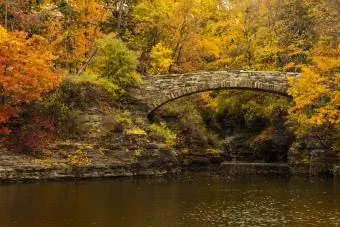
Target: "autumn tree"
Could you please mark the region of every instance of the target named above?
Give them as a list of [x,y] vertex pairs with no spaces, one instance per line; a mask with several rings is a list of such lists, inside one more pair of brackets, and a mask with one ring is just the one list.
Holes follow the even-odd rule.
[[56,74],[52,72],[53,62],[54,58],[48,50],[48,43],[44,38],[34,35],[32,38],[26,39],[26,34],[21,32],[14,32],[10,33],[0,26],[0,95],[1,99],[0,108],[0,125],[2,130],[5,131],[3,125],[20,110],[22,104],[30,103],[38,99],[42,93],[46,92],[57,86],[59,82],[59,79]]
[[71,72],[77,72],[86,61],[88,57],[90,57],[94,50],[94,43],[95,39],[102,37],[101,25],[105,20],[107,15],[105,9],[100,0],[85,0],[57,1],[51,0],[40,6],[39,12],[44,19],[45,37],[50,40],[53,52],[58,58],[56,61],[59,67],[67,69]]
[[316,24],[314,15],[312,13],[312,5],[310,1],[300,0],[286,0],[280,8],[278,20],[276,23],[275,29],[278,37],[278,40],[281,51],[279,60],[281,65],[285,70],[290,71],[298,71],[300,67],[298,66],[301,64],[305,64],[308,62],[308,58],[309,52],[312,48],[316,40]]
[[[213,35],[209,32],[211,24],[219,20],[219,15],[225,10],[218,1],[205,1],[190,0],[180,1],[158,0],[153,2],[147,1],[140,1],[134,8],[133,14],[136,25],[137,40],[138,48],[140,52],[140,71],[146,74],[150,68],[149,74],[159,70],[155,67],[168,65],[168,69],[162,68],[159,72],[189,72],[204,69],[205,62],[210,62],[219,57],[219,51],[221,43],[219,37]],[[152,61],[156,60],[155,55],[159,56],[164,60],[163,63]]]
[[292,87],[290,92],[294,99],[295,106],[290,109],[290,121],[296,134],[299,138],[307,137],[317,139],[323,143],[327,147],[332,147],[336,150],[339,150],[340,132],[340,76],[340,62],[339,58],[340,52],[339,39],[337,36],[337,30],[336,26],[339,22],[335,21],[339,12],[339,3],[326,0],[315,3],[312,12],[314,16],[316,24],[316,33],[318,41],[313,47],[308,57],[312,60],[307,64],[302,67],[302,74],[298,81],[292,81]]

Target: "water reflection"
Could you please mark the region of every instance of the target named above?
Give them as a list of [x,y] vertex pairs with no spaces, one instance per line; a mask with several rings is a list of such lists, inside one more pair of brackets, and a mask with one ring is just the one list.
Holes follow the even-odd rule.
[[69,182],[59,182],[0,185],[0,226],[4,227],[11,226],[114,226],[269,226],[323,226],[328,225],[335,226],[340,225],[340,182],[332,179],[308,178],[290,178],[255,176],[241,176],[233,178],[205,173],[192,173],[182,176],[167,178],[124,178],[109,180]]

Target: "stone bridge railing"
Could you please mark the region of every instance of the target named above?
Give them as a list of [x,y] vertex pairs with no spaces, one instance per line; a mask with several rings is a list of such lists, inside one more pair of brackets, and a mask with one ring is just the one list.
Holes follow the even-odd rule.
[[289,96],[287,91],[289,87],[288,78],[290,77],[297,78],[299,74],[293,73],[257,71],[215,71],[213,72],[201,72],[184,74],[152,75],[144,76],[142,85],[133,94],[144,106],[144,110],[148,115],[164,104],[171,101],[184,96],[200,92],[219,89],[240,89],[255,90],[279,94],[285,96]]

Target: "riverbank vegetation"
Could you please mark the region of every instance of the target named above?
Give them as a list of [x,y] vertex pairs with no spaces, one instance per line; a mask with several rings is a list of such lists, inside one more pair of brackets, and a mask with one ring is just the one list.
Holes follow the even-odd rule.
[[[242,146],[242,151],[251,150],[253,159],[269,161],[286,161],[288,155],[273,151],[274,146],[287,151],[294,137],[299,140],[316,140],[325,148],[339,153],[340,129],[340,68],[338,26],[339,2],[335,0],[318,0],[314,1],[300,0],[185,0],[181,1],[165,0],[86,0],[54,0],[34,1],[0,0],[0,128],[3,140],[9,147],[35,154],[43,150],[57,138],[79,136],[85,133],[81,128],[84,123],[81,114],[92,106],[102,109],[109,103],[116,108],[106,122],[106,126],[112,134],[123,131],[148,133],[150,139],[167,144],[172,147],[209,150],[216,149],[230,149]],[[253,91],[213,91],[195,95],[167,104],[157,112],[151,125],[142,122],[121,108],[129,97],[128,89],[141,83],[141,75],[194,72],[216,70],[253,70],[299,72],[301,76],[298,81],[291,81],[290,94],[293,100]]]

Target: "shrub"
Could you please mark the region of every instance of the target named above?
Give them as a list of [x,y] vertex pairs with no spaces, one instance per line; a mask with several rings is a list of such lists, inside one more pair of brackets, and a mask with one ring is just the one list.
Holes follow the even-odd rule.
[[72,85],[72,83],[76,85],[83,84],[92,84],[102,88],[111,94],[115,99],[119,98],[119,94],[120,90],[119,86],[115,84],[107,78],[101,77],[98,75],[90,71],[87,71],[78,76],[72,76],[68,77],[64,80],[64,84],[71,83]]
[[175,145],[176,141],[176,134],[171,131],[164,123],[159,124],[155,124],[155,123],[150,126],[150,135],[151,139],[153,139],[159,142],[162,142],[172,146]]
[[137,63],[137,60],[134,54],[125,46],[123,42],[117,39],[112,35],[108,35],[105,37],[97,41],[98,51],[93,63],[94,70],[104,78],[106,78],[114,84],[119,88],[119,93],[124,95],[126,87],[136,86],[140,79],[138,75],[135,71]]
[[56,138],[57,134],[57,130],[55,126],[55,121],[51,118],[47,116],[42,115],[39,113],[31,113],[25,116],[20,116],[20,118],[17,118],[17,124],[12,126],[13,133],[8,137],[7,144],[16,151],[25,153],[37,156],[41,156],[47,154],[45,151],[50,143]]
[[34,105],[29,111],[38,111],[44,116],[54,119],[55,125],[60,135],[78,135],[83,133],[84,118],[82,116],[82,111],[75,107],[74,101],[79,100],[78,105],[82,105],[81,103],[82,98],[76,98],[71,102],[65,102],[63,96],[68,96],[61,91],[57,91],[52,93],[45,97],[45,99]]

